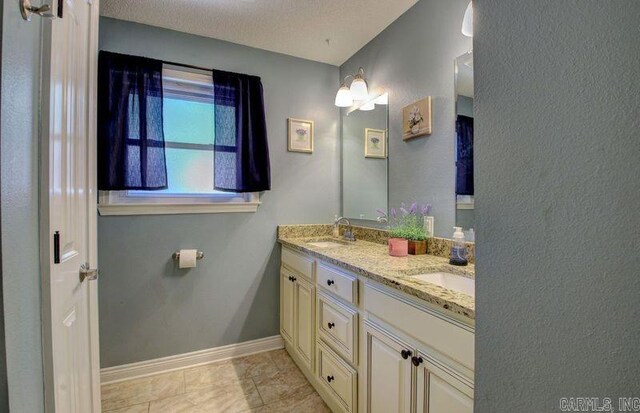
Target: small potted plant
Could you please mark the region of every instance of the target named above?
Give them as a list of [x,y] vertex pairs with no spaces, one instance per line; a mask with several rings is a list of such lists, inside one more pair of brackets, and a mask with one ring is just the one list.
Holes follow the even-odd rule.
[[[403,203],[398,212],[393,207],[390,211],[389,230],[390,235],[389,244],[389,254],[393,256],[405,256],[408,254],[417,255],[426,254],[428,235],[424,227],[424,217],[430,213],[431,205],[426,205],[422,207],[415,203],[407,210]],[[387,218],[383,211],[377,210],[383,215],[378,219],[383,220]]]

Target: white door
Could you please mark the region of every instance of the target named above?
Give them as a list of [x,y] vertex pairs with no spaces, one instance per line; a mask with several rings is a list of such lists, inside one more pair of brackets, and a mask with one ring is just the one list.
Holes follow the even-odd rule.
[[314,349],[314,337],[315,323],[314,319],[315,299],[315,287],[310,283],[294,275],[295,294],[294,305],[295,322],[294,333],[294,345],[297,352],[300,357],[306,364],[309,370],[313,371]]
[[394,337],[365,321],[365,385],[367,413],[385,413],[394,412],[403,413],[411,411],[412,379],[412,368],[411,357],[415,354],[412,349]]
[[431,360],[424,354],[418,354],[418,361],[417,386],[417,413],[473,413],[473,389],[469,380],[452,371],[439,367],[437,363]]
[[97,316],[97,281],[91,280],[96,274],[80,269],[88,263],[96,266],[96,169],[95,165],[97,53],[98,0],[62,0],[62,16],[45,23],[43,35],[42,148],[41,214],[43,313],[45,365],[45,394],[48,411],[60,413],[100,412],[98,335]]
[[282,337],[291,344],[293,343],[294,317],[294,285],[292,273],[282,267],[281,271],[280,284],[280,328]]

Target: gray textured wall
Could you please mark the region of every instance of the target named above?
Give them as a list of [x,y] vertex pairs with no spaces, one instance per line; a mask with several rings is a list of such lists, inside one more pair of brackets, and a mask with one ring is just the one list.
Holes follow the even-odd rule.
[[38,213],[38,103],[40,80],[40,19],[35,17],[30,24],[22,20],[16,1],[5,1],[3,5],[2,31],[1,128],[1,151],[2,266],[4,310],[4,325],[6,333],[6,354],[10,408],[12,412],[23,413],[41,412],[44,408],[43,391],[41,336]]
[[[435,219],[435,232],[437,236],[451,237],[455,220],[455,193],[454,144],[455,115],[454,100],[454,59],[471,48],[471,40],[460,33],[461,23],[468,0],[421,0],[341,66],[342,76],[354,72],[362,65],[371,89],[387,90],[390,94],[390,149],[389,174],[390,206],[397,206],[402,202],[432,202]],[[427,96],[433,96],[433,135],[402,142],[402,108]]]
[[[336,67],[210,39],[143,25],[102,18],[100,32],[101,49],[262,76],[264,88],[272,171],[272,191],[263,194],[258,213],[157,216],[105,217],[99,218],[100,309],[101,365],[106,367],[225,345],[278,334],[279,329],[278,254],[276,243],[276,225],[286,223],[330,222],[339,211],[339,111],[333,104],[339,71]],[[313,155],[287,152],[286,120],[290,117],[315,120],[315,150]],[[200,248],[207,256],[191,271],[178,271],[170,259],[171,253],[179,248]]]
[[474,39],[475,87],[477,260],[476,381],[475,386],[476,412],[559,412],[559,397],[599,397],[640,396],[640,272],[640,218],[637,207],[640,190],[640,84],[637,77],[640,70],[640,1],[475,0],[477,34]]
[[387,160],[382,158],[366,158],[364,152],[365,128],[386,130],[388,115],[387,106],[378,105],[373,111],[363,111],[357,110],[342,118],[342,199],[343,205],[342,214],[347,217],[360,219],[360,214],[364,215],[363,219],[374,220],[379,216],[375,209],[387,210]]
[[[8,390],[6,356],[5,330],[4,327],[4,305],[2,285],[2,265],[1,236],[0,239],[0,412],[9,412]],[[2,20],[4,4],[3,0],[0,0],[0,55],[1,57],[2,43],[2,39],[3,35],[2,30],[3,24]],[[2,117],[0,113],[0,139],[1,141],[2,131],[1,127],[2,123]],[[2,59],[0,59],[0,79],[2,79]],[[0,108],[3,100],[0,89]],[[1,204],[0,206],[0,234],[1,232]],[[0,165],[2,164],[1,155],[0,157]],[[1,181],[1,171],[0,173],[0,183]]]
[[[2,267],[1,236],[0,239],[0,412],[4,413],[9,411],[8,389],[7,375],[6,354],[5,332],[4,323],[4,305],[2,285]],[[1,56],[3,32],[2,31],[3,24],[2,20],[4,4],[3,0],[0,0],[0,56]],[[1,141],[2,131],[1,127],[2,123],[2,117],[0,113],[0,139]],[[0,79],[2,79],[2,59],[0,59]],[[3,100],[0,92],[0,108]],[[1,213],[0,216],[0,229],[2,225],[1,222]],[[0,165],[2,164],[1,155],[0,157]],[[0,181],[1,179],[1,171],[0,173]]]

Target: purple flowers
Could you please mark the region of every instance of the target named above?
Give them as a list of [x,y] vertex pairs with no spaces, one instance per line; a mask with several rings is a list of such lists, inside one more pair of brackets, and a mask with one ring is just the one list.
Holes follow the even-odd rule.
[[[421,205],[414,201],[408,209],[405,203],[401,203],[399,209],[391,208],[389,212],[390,217],[389,222],[390,235],[393,237],[404,238],[412,240],[422,240],[431,235],[426,233],[424,225],[424,217],[428,216],[432,209],[431,204]],[[383,210],[379,209],[376,211],[380,214],[379,221],[387,220],[386,214]]]

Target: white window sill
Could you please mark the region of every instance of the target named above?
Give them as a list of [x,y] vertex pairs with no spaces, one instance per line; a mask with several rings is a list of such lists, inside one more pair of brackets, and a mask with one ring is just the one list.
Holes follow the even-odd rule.
[[105,205],[99,205],[98,210],[101,216],[146,215],[190,214],[225,213],[255,213],[261,202],[240,202],[242,203],[196,204],[127,204]]
[[456,205],[457,209],[460,210],[473,210],[474,208],[474,203],[468,203],[458,202]]
[[[223,194],[208,196],[196,196],[178,197],[160,194],[149,196],[142,195],[124,196],[125,192],[101,192],[98,210],[101,216],[151,215],[192,214],[235,213],[255,213],[261,203],[257,193],[238,196],[231,196]],[[206,201],[211,198],[211,202]]]

